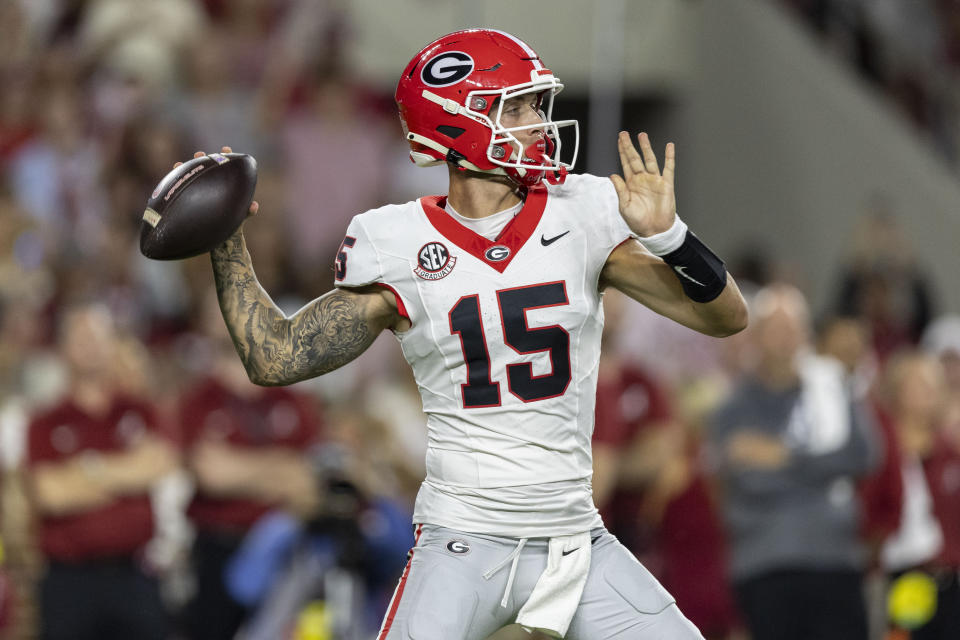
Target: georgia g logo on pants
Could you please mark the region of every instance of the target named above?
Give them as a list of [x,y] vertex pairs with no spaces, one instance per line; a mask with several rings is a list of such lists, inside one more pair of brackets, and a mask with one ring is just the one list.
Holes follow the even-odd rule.
[[446,546],[447,550],[452,553],[460,555],[469,553],[470,549],[469,544],[464,540],[455,539],[449,541]]
[[463,52],[457,51],[450,51],[438,55],[430,59],[424,66],[421,73],[421,79],[427,86],[442,87],[451,85],[461,81],[471,73],[474,67],[474,62],[471,56]]

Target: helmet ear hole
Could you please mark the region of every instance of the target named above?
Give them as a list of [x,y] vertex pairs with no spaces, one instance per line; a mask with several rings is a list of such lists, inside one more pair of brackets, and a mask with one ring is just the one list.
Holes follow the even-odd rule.
[[466,129],[462,128],[448,125],[440,125],[436,127],[436,131],[452,139],[455,139],[464,133]]

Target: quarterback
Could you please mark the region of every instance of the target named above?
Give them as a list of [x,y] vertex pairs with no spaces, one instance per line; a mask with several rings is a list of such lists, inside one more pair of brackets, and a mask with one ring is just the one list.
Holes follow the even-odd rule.
[[[662,171],[646,133],[638,136],[639,149],[625,132],[617,139],[623,174],[605,178],[567,173],[576,158],[577,122],[552,120],[553,99],[563,86],[528,45],[509,34],[489,29],[473,29],[445,35],[419,52],[402,72],[395,96],[412,160],[419,165],[446,164],[449,169],[449,193],[357,214],[347,229],[334,266],[336,288],[287,318],[258,284],[241,230],[211,254],[223,317],[251,380],[260,385],[284,385],[329,372],[357,358],[385,328],[393,332],[415,374],[428,424],[427,473],[415,505],[416,541],[377,640],[481,640],[509,623],[575,640],[703,638],[657,581],[604,527],[591,497],[591,447],[604,289],[614,287],[659,313],[700,332],[720,337],[742,330],[747,323],[746,305],[722,261],[691,233],[675,213],[673,144],[666,145]],[[560,129],[567,128],[574,143],[561,150]],[[572,159],[560,158],[572,146]]]

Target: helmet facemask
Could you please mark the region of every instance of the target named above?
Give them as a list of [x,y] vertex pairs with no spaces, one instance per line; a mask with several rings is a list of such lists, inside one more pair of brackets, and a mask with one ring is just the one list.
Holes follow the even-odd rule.
[[[529,185],[538,183],[546,172],[565,172],[574,166],[580,140],[577,120],[552,121],[553,97],[564,87],[551,75],[539,77],[528,83],[507,87],[497,90],[475,90],[468,94],[463,115],[473,118],[485,124],[492,132],[486,151],[487,159],[493,164],[503,168],[509,177],[522,184]],[[538,95],[538,109],[542,122],[506,128],[501,122],[504,106],[509,100],[527,95],[533,93]],[[574,134],[574,149],[569,162],[564,162],[561,157],[562,146],[559,131],[561,127],[572,127]],[[542,131],[543,135],[540,142],[525,146],[515,134],[534,129]]]

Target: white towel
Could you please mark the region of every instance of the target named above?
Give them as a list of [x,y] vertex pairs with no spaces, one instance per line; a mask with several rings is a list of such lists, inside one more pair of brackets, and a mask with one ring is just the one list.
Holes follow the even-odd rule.
[[534,587],[529,598],[518,614],[516,622],[529,632],[536,630],[555,638],[562,638],[566,633],[579,604],[590,567],[591,549],[591,537],[589,531],[581,533],[549,539],[547,566]]
[[799,361],[802,390],[800,400],[791,416],[788,428],[788,439],[794,447],[813,455],[824,455],[840,449],[849,439],[851,430],[850,417],[850,395],[842,365],[834,359],[806,353]]

